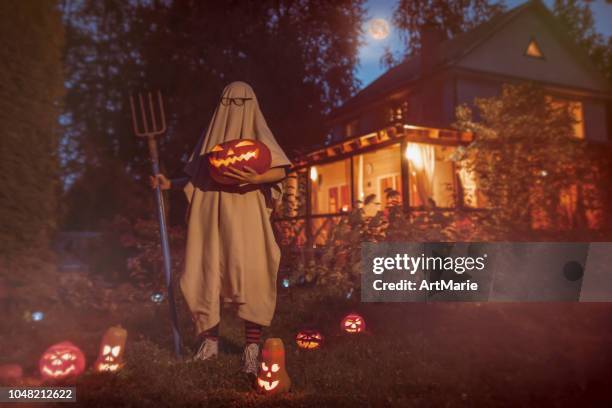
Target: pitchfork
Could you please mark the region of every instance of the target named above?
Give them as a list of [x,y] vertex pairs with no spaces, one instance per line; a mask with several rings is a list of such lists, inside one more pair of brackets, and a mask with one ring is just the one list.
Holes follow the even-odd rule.
[[[138,99],[142,128],[143,129],[139,129],[136,109],[133,96],[130,96],[130,101],[133,131],[137,137],[146,137],[148,143],[149,153],[152,165],[152,169],[154,177],[159,173],[159,160],[156,137],[163,134],[166,130],[166,125],[163,101],[161,93],[158,91],[155,103],[153,94],[150,91],[146,99],[139,92]],[[180,334],[178,328],[178,322],[172,281],[171,262],[171,258],[163,198],[159,183],[156,189],[156,197],[160,236],[164,262],[165,278],[167,288],[169,308],[176,356],[180,358]]]

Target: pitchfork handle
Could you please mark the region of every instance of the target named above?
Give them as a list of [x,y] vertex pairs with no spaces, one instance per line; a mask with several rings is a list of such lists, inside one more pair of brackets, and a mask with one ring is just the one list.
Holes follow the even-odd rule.
[[[155,172],[155,168],[159,169],[159,158],[156,140],[154,136],[147,136],[148,145],[150,157],[153,164],[154,170]],[[159,172],[158,172],[154,174],[159,174]]]
[[[160,227],[160,235],[163,255],[165,278],[168,296],[168,302],[170,310],[170,315],[172,326],[175,353],[178,358],[181,354],[180,349],[180,334],[178,328],[178,319],[175,304],[171,270],[171,258],[165,213],[164,202],[161,189],[158,183],[156,190],[156,199],[158,214],[158,219]],[[160,173],[157,145],[155,136],[147,136],[149,150],[152,166],[153,175],[155,176]]]

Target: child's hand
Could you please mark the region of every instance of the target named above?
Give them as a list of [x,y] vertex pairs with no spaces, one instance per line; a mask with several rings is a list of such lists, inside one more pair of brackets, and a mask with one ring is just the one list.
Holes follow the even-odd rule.
[[224,173],[225,176],[233,178],[239,181],[243,184],[261,184],[261,179],[260,175],[256,171],[249,167],[244,166],[244,171],[239,170],[233,167],[228,167],[228,171]]
[[158,185],[160,186],[161,190],[166,190],[171,188],[171,184],[170,180],[166,178],[163,174],[157,174],[156,177],[150,176],[150,185],[152,189],[156,189]]

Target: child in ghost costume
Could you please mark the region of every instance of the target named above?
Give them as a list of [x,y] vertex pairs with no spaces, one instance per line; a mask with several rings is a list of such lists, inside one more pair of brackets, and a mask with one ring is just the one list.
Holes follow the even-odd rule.
[[[218,353],[218,325],[220,321],[220,301],[229,302],[237,306],[237,313],[245,322],[246,345],[244,352],[244,371],[256,376],[261,326],[270,326],[276,303],[276,279],[281,255],[270,223],[271,203],[279,199],[282,192],[280,181],[285,178],[290,162],[276,141],[263,116],[252,88],[244,82],[234,82],[225,87],[220,103],[216,109],[207,131],[198,143],[184,170],[189,178],[169,180],[161,174],[151,178],[153,188],[159,184],[162,189],[183,188],[189,200],[187,241],[184,272],[180,281],[180,286],[191,312],[202,343],[194,358],[204,360],[215,357]],[[218,185],[209,176],[205,155],[217,145],[235,139],[255,139],[264,143],[271,151],[271,169],[261,175],[248,168],[243,171],[231,168],[225,175],[235,178],[241,184],[231,187]]]

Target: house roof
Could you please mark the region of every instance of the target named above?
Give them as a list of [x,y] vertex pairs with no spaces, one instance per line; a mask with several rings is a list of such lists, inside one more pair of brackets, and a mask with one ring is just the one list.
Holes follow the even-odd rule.
[[387,71],[347,101],[340,107],[331,112],[328,119],[331,121],[348,113],[352,113],[380,100],[435,71],[452,65],[480,44],[485,41],[520,14],[529,9],[534,9],[544,13],[547,17],[554,19],[551,13],[540,0],[531,0],[525,3],[498,15],[470,30],[440,43],[434,52],[432,65],[428,72],[422,72],[421,55],[417,54]]

